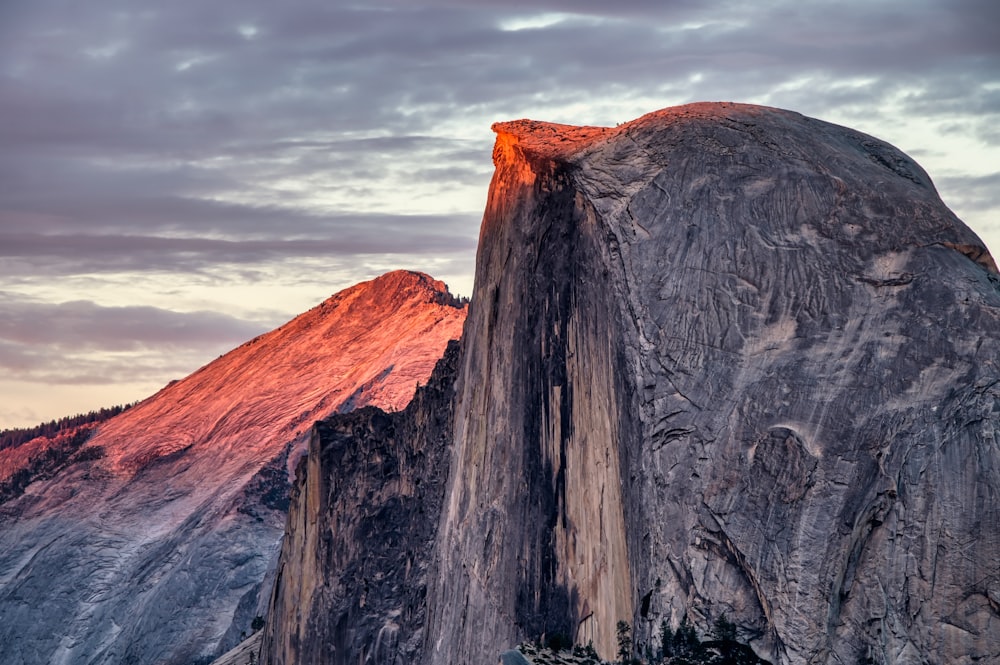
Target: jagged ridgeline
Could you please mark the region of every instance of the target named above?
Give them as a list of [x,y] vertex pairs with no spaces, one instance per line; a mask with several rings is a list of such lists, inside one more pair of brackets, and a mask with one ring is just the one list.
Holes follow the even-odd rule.
[[664,659],[663,628],[704,644],[724,616],[729,636],[771,663],[1000,663],[1000,293],[995,265],[979,238],[943,205],[925,171],[899,150],[870,136],[783,110],[732,104],[700,104],[662,110],[615,128],[571,127],[523,120],[496,125],[495,172],[481,231],[475,289],[461,344],[418,400],[400,415],[363,410],[316,428],[306,472],[298,479],[261,657],[263,663],[474,663],[517,662],[513,647],[558,638],[604,660],[619,659],[621,621],[627,625],[631,658]]
[[292,469],[304,449],[314,422],[332,414],[374,404],[391,411],[407,406],[418,383],[425,383],[449,340],[459,337],[466,311],[441,282],[421,273],[398,270],[342,291],[275,330],[255,338],[125,411],[62,420],[30,431],[3,433],[14,444],[0,449],[0,662],[4,665],[205,665],[262,626],[285,522]]

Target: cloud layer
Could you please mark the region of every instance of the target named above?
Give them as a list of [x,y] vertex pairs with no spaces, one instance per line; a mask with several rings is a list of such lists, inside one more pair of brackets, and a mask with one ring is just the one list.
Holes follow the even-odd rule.
[[[699,100],[732,100],[771,104],[852,126],[890,141],[919,160],[935,180],[945,200],[995,248],[1000,247],[1000,39],[1000,6],[987,0],[808,3],[525,1],[347,2],[236,0],[170,2],[13,0],[0,6],[0,262],[0,289],[7,294],[0,344],[0,365],[37,359],[20,379],[42,385],[87,376],[98,384],[128,383],[127,364],[104,363],[100,350],[115,337],[104,326],[116,322],[122,354],[142,354],[152,365],[155,354],[190,350],[189,371],[208,358],[205,340],[230,340],[293,315],[338,289],[392,267],[425,269],[468,295],[479,220],[490,175],[491,121],[524,117],[579,124],[615,124],[663,106]],[[54,405],[6,409],[0,427],[65,414]],[[95,361],[60,374],[56,357]],[[17,395],[0,395],[13,406]]]

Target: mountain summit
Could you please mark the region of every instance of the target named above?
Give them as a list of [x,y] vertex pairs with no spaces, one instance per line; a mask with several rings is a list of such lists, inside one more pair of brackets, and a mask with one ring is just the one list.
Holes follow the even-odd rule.
[[[264,609],[267,598],[259,598],[266,571],[272,566],[284,525],[290,471],[304,450],[313,421],[370,404],[392,411],[406,407],[418,383],[425,383],[449,340],[459,337],[466,312],[442,283],[418,272],[396,271],[345,290],[275,330],[250,341],[103,424],[56,475],[36,479],[21,496],[0,506],[0,650],[4,663],[173,663],[207,662],[233,645]],[[15,456],[16,448],[0,452],[0,456]]]
[[[662,627],[690,626],[703,636],[725,616],[736,636],[773,664],[966,663],[1000,661],[1000,429],[1000,279],[985,245],[941,202],[928,175],[899,149],[856,131],[774,108],[721,103],[666,108],[615,128],[570,127],[525,120],[496,124],[495,170],[481,232],[474,294],[459,356],[441,366],[425,392],[405,411],[390,418],[370,410],[331,419],[316,429],[308,473],[300,478],[261,655],[264,663],[489,663],[523,641],[559,636],[615,656],[617,621],[631,624],[633,643],[655,650]],[[360,449],[384,456],[383,467],[348,454]],[[432,487],[412,480],[434,469]],[[370,497],[363,514],[355,507],[359,496]]]

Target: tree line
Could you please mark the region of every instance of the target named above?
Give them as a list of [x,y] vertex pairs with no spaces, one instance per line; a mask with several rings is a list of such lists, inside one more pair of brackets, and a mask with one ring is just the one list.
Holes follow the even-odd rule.
[[100,423],[122,413],[139,402],[103,408],[85,413],[61,418],[27,428],[13,428],[0,431],[0,450],[15,447],[39,437],[54,438],[63,430],[89,424]]
[[[695,628],[685,616],[675,631],[665,619],[660,625],[660,634],[654,644],[633,644],[631,625],[625,621],[619,621],[616,627],[617,647],[616,660],[611,663],[601,660],[591,644],[586,646],[574,645],[572,640],[561,634],[552,635],[544,639],[536,639],[533,644],[520,645],[519,649],[530,656],[534,662],[555,664],[570,662],[576,665],[770,665],[769,661],[759,658],[749,646],[739,640],[737,626],[723,614],[716,619],[709,633],[700,638]],[[546,659],[542,650],[556,654],[554,659]],[[567,652],[568,658],[557,654]]]

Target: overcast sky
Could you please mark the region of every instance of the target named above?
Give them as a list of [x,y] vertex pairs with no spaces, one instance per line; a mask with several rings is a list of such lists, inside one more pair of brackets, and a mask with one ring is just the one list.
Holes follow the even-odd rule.
[[20,426],[147,396],[242,342],[289,319],[346,286],[398,267],[424,270],[470,296],[476,239],[492,165],[492,121],[525,117],[574,124],[615,125],[656,109],[693,101],[741,101],[783,107],[865,131],[895,144],[925,166],[946,203],[997,251],[1000,247],[1000,4],[994,0],[936,1],[757,2],[541,0],[417,1],[131,0],[3,0],[0,14],[0,427]]

